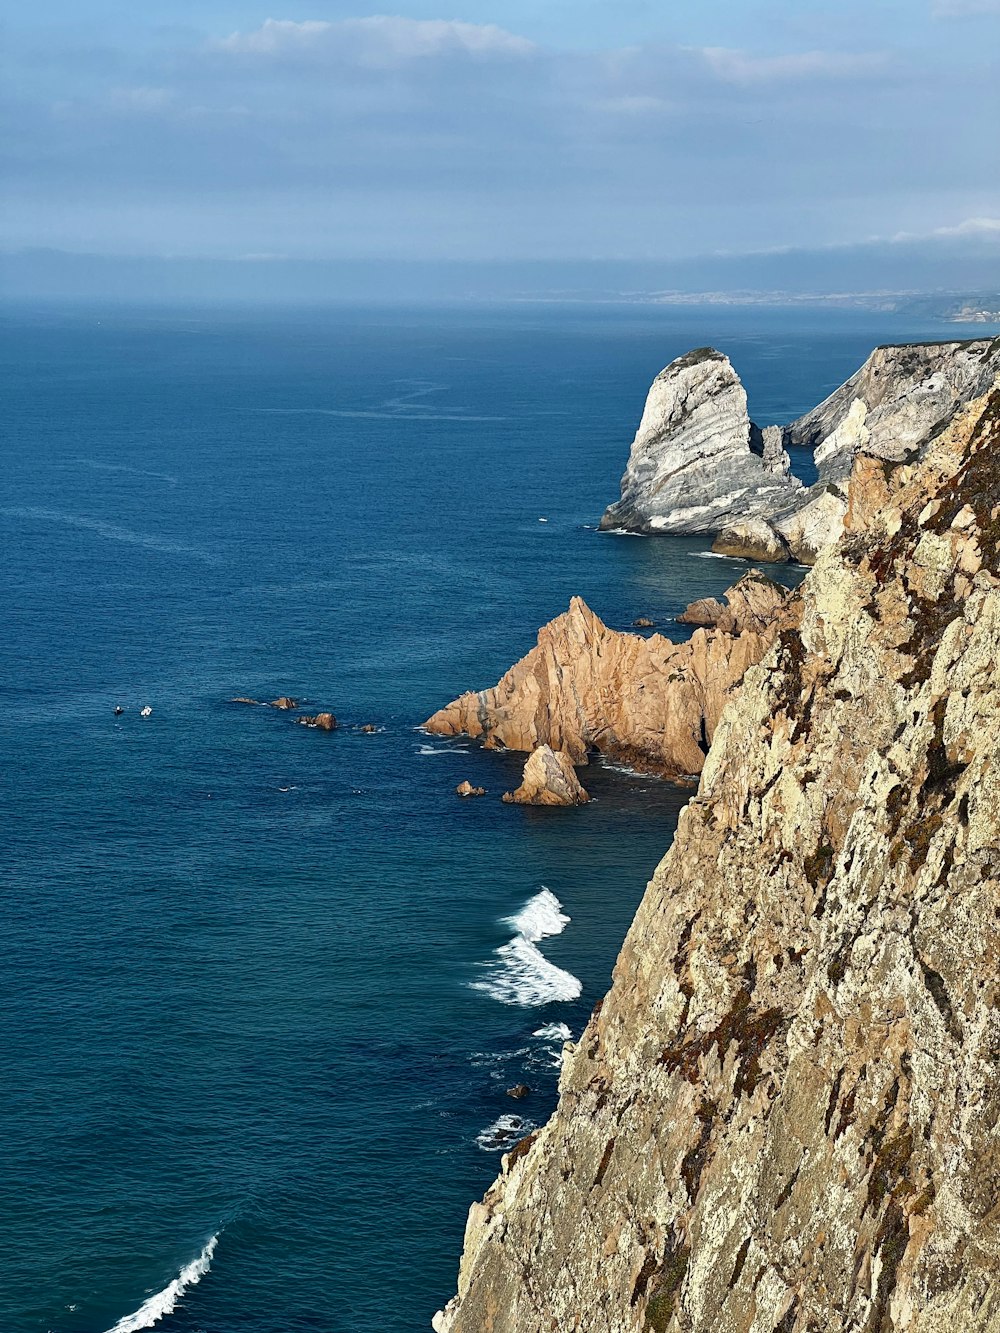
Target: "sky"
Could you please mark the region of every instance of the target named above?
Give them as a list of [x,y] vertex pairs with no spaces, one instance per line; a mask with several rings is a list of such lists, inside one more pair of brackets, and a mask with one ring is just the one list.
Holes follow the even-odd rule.
[[713,0],[713,4],[630,0],[398,0],[384,11],[332,0],[172,0],[168,3],[109,0],[46,0],[10,13],[3,35],[4,199],[0,245],[6,251],[43,248],[113,257],[179,257],[250,263],[321,261],[661,262],[697,256],[922,246],[1000,254],[1000,0]]

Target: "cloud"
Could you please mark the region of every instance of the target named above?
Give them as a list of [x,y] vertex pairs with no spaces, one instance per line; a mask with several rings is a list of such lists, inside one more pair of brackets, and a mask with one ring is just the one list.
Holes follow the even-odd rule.
[[933,18],[958,18],[978,16],[1000,15],[1000,0],[933,0],[931,11]]
[[230,53],[274,57],[344,58],[374,65],[400,64],[419,59],[451,54],[479,57],[525,57],[537,51],[535,44],[494,24],[477,24],[452,20],[420,20],[389,16],[373,16],[332,22],[314,20],[301,22],[267,19],[260,28],[247,32],[235,32],[217,43],[217,48]]
[[741,50],[718,47],[695,48],[717,78],[731,84],[768,84],[820,79],[855,79],[882,69],[887,62],[886,55],[878,53],[843,53],[818,50],[769,56],[753,55]]
[[917,233],[905,231],[897,233],[890,238],[893,243],[906,243],[924,240],[958,238],[994,240],[1000,240],[1000,218],[982,217],[970,217],[957,224],[938,227],[930,231]]

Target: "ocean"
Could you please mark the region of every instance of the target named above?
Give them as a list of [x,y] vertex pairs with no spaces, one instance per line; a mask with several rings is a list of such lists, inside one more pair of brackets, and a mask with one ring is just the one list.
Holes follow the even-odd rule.
[[[6,307],[2,335],[6,427],[2,491],[2,900],[0,1326],[4,1333],[297,1333],[418,1333],[453,1291],[466,1211],[497,1172],[500,1152],[551,1112],[561,1040],[578,1035],[601,994],[645,884],[669,844],[685,791],[596,762],[583,777],[596,802],[570,811],[502,806],[524,759],[422,734],[420,722],[463,690],[491,685],[577,592],[614,628],[646,615],[680,639],[673,617],[694,597],[719,594],[746,566],[708,555],[704,540],[598,535],[595,524],[617,490],[650,379],[678,353],[711,343],[733,356],[759,424],[791,420],[845,379],[879,341],[951,336],[952,328],[874,314],[710,308],[515,305],[497,308],[250,310]],[[295,725],[289,713],[229,701],[284,696],[340,718],[332,734]],[[453,787],[464,778],[489,789],[486,799],[459,801]],[[517,1102],[505,1090],[521,1081],[533,1090]]]

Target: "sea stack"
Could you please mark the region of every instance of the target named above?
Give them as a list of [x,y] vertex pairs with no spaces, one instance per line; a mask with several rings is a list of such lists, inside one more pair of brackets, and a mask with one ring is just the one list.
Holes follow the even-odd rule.
[[[712,348],[700,348],[672,362],[653,382],[622,482],[621,499],[607,508],[600,527],[645,534],[712,535],[714,552],[753,561],[814,563],[820,552],[841,537],[850,501],[848,491],[856,458],[875,458],[885,465],[918,461],[957,410],[988,390],[1000,367],[1000,338],[877,347],[858,371],[822,403],[785,427],[758,428],[749,418],[745,391],[728,358]],[[786,445],[813,449],[820,479],[807,489],[792,475]]]
[[521,785],[515,791],[504,793],[502,799],[505,803],[546,806],[570,806],[586,804],[591,799],[578,780],[571,758],[563,751],[554,751],[549,745],[540,745],[529,757],[524,767]]
[[600,525],[602,529],[665,534],[713,534],[732,522],[759,515],[770,516],[793,509],[805,490],[790,473],[790,463],[778,437],[769,436],[766,457],[764,434],[749,420],[745,390],[728,357],[713,348],[699,348],[675,360],[658,375],[651,386],[621,485],[621,499],[607,508]]

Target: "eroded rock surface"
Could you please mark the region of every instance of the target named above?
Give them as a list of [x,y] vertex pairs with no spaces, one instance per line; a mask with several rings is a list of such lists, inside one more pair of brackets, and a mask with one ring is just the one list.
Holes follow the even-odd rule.
[[863,453],[897,463],[918,453],[940,431],[959,407],[986,391],[1000,369],[1000,340],[981,339],[934,343],[879,346],[856,373],[822,403],[784,429],[786,442],[813,447],[821,482],[843,485],[850,475],[856,453]]
[[608,508],[601,520],[601,528],[656,533],[715,533],[729,522],[757,515],[771,516],[792,509],[805,488],[789,473],[789,461],[778,434],[766,437],[749,420],[745,391],[728,358],[713,348],[701,348],[675,360],[658,375],[649,392],[621,486],[621,499]]
[[572,761],[566,751],[554,751],[549,745],[541,745],[531,753],[524,767],[521,785],[513,791],[504,793],[502,799],[505,803],[546,806],[570,806],[586,804],[590,797],[579,781]]
[[532,751],[542,744],[565,751],[574,764],[584,764],[591,749],[644,769],[672,777],[700,772],[709,743],[731,689],[739,683],[748,667],[761,659],[790,610],[786,590],[754,571],[728,592],[724,627],[696,630],[689,642],[676,644],[656,633],[647,637],[610,630],[580,598],[572,598],[569,610],[539,630],[537,645],[491,689],[462,695],[423,724],[432,734],[482,736],[487,746]]
[[697,794],[681,816],[674,845],[654,875],[616,964],[612,989],[563,1063],[558,1108],[549,1123],[505,1155],[501,1177],[470,1211],[457,1296],[433,1321],[440,1333],[934,1333],[994,1333],[1000,1326],[1000,564],[1000,381],[989,396],[962,413],[917,465],[885,470],[864,457],[866,503],[853,499],[845,539],[823,553],[800,590],[801,628],[785,627],[722,717]]

